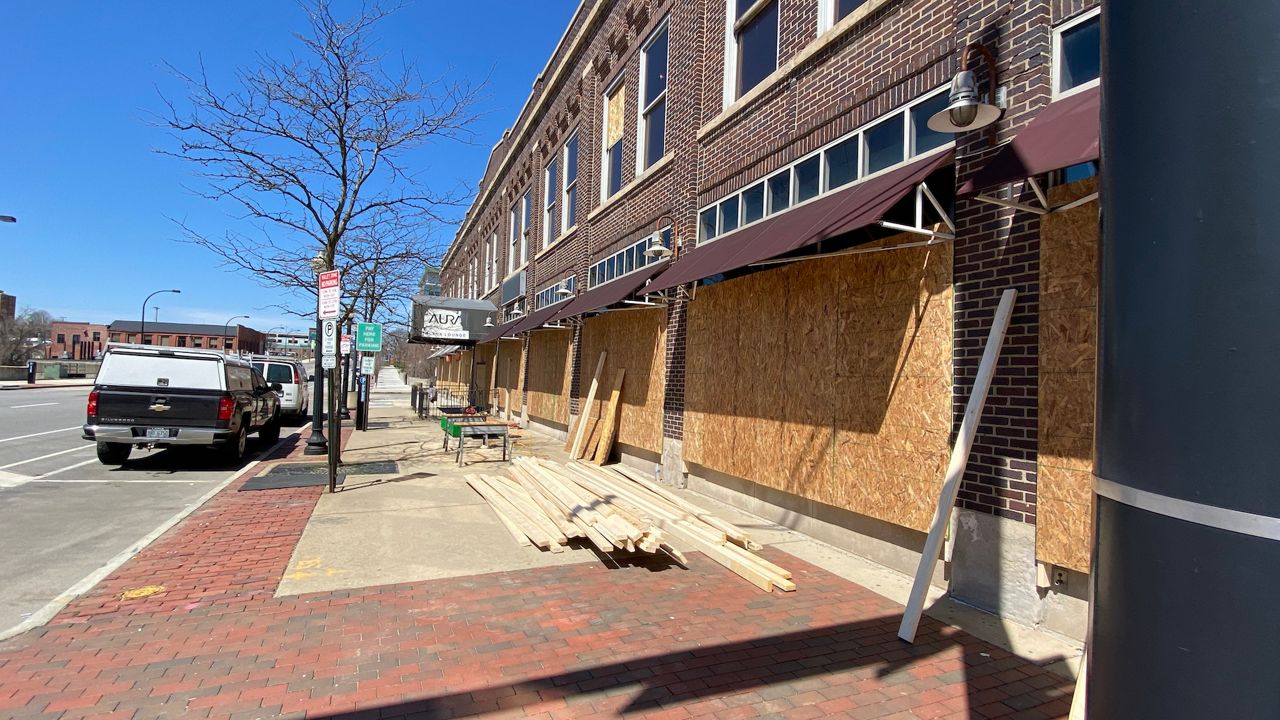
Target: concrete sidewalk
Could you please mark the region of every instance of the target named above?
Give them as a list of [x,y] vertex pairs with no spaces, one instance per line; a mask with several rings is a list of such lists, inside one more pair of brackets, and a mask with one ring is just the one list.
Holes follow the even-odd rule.
[[[395,460],[399,472],[380,476],[349,475],[342,491],[328,496],[318,487],[242,492],[237,481],[41,628],[0,643],[0,716],[21,718],[314,717],[746,718],[1053,718],[1066,716],[1073,682],[1038,666],[1053,658],[1048,649],[1033,661],[936,619],[924,619],[915,646],[904,645],[894,637],[902,606],[891,598],[846,578],[848,557],[769,526],[750,529],[767,546],[761,554],[792,571],[799,589],[793,593],[764,593],[694,552],[687,568],[655,560],[615,563],[582,549],[555,557],[515,545],[486,507],[463,492],[456,463],[441,453],[439,425],[412,417],[404,393],[387,391],[388,406],[373,408],[377,429],[352,433],[343,455],[349,466],[372,460]],[[563,458],[560,443],[525,431],[515,451]],[[490,449],[472,454],[468,472],[502,466]]]

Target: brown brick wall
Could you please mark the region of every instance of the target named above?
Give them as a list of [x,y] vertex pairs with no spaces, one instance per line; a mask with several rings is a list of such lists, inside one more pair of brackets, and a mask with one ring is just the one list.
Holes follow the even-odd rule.
[[[725,0],[636,0],[583,8],[537,87],[550,98],[536,115],[533,99],[490,161],[483,186],[495,190],[474,205],[443,271],[446,282],[465,270],[467,260],[498,226],[502,249],[507,248],[507,213],[526,187],[533,187],[534,259],[543,242],[544,169],[572,130],[579,131],[578,229],[543,257],[530,260],[526,284],[530,295],[572,271],[584,290],[591,262],[653,230],[663,216],[671,215],[677,240],[687,250],[694,245],[698,208],[950,81],[965,44],[979,40],[995,50],[1001,84],[1009,90],[1010,109],[994,130],[960,137],[957,148],[957,182],[962,182],[991,156],[994,142],[1007,142],[1049,99],[1050,26],[1095,6],[1096,0],[873,0],[865,17],[820,40],[824,46],[745,106],[722,118]],[[1039,232],[1037,217],[961,200],[953,212],[960,227],[954,249],[955,317],[953,361],[954,417],[958,425],[999,293],[1008,286],[1020,289],[1019,301],[961,495],[961,506],[1028,522],[1035,521]],[[601,206],[602,92],[618,77],[625,84],[624,187],[635,167],[640,46],[664,13],[669,15],[669,65],[666,145],[670,163]],[[668,306],[663,433],[667,438],[683,438],[687,302],[681,298]],[[817,10],[813,0],[780,0],[779,66],[816,46]],[[569,409],[578,412],[577,388],[582,386],[581,332],[572,334]],[[578,30],[589,31],[577,54],[568,53]],[[568,64],[556,86],[548,85],[562,59]]]

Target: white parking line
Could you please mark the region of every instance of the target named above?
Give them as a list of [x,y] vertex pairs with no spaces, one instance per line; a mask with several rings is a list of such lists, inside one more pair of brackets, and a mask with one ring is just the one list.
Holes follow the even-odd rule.
[[81,429],[80,425],[71,427],[35,433],[7,438],[0,438],[0,443],[13,441],[36,437],[68,431]]
[[42,460],[69,453],[78,452],[94,449],[94,445],[86,445],[52,453],[15,462],[4,465],[0,465],[0,470],[6,470],[6,469]]
[[84,461],[68,466],[42,474],[33,478],[33,481],[40,481],[52,476],[98,461],[94,458],[89,460]]
[[10,406],[10,409],[19,409],[37,407],[58,405],[61,403],[53,402],[48,402],[46,403],[39,403],[22,405],[14,406]]

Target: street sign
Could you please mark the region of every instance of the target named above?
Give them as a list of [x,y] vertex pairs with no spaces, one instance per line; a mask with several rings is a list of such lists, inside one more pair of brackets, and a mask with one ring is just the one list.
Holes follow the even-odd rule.
[[356,341],[356,350],[362,352],[380,352],[382,349],[382,325],[378,323],[369,323],[361,322],[357,324]]
[[340,313],[341,296],[340,279],[340,272],[336,270],[319,273],[319,294],[318,317],[322,319],[336,319]]
[[349,355],[351,352],[352,339],[350,335],[342,335],[340,343],[340,354],[344,356]]
[[375,368],[375,364],[376,358],[373,356],[364,356],[362,360],[361,374],[366,375],[373,375]]
[[332,370],[336,368],[336,356],[332,355],[322,355],[322,368],[326,370]]
[[335,356],[337,349],[337,325],[336,320],[327,319],[322,321],[322,355],[327,356]]
[[316,334],[316,328],[310,327],[308,330],[308,341],[309,349],[313,351],[315,350],[317,345],[316,342],[317,337]]

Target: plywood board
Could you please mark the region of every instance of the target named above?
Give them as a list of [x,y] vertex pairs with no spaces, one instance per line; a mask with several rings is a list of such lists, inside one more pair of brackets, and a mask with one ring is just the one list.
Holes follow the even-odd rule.
[[[1092,472],[1096,393],[1098,274],[1098,204],[1094,202],[1063,212],[1041,217],[1040,308],[1038,424],[1038,462],[1036,532],[1036,558],[1043,562],[1088,573],[1092,530]],[[1052,204],[1062,204],[1097,190],[1096,178],[1053,189],[1050,194]]]
[[[665,377],[666,319],[665,309],[656,308],[608,312],[584,321],[581,345],[582,357],[589,360],[598,357],[601,352],[608,352],[602,378],[612,378],[618,370],[626,370],[626,381],[623,386],[617,423],[617,442],[659,453],[662,449],[662,426]],[[595,398],[589,412],[596,417],[601,417],[601,406],[608,402],[608,394],[602,390]],[[585,400],[591,379],[585,362],[578,395]]]
[[569,415],[568,401],[571,372],[571,353],[572,333],[559,330],[545,330],[530,333],[528,359],[528,411],[531,416],[567,426]]
[[[796,263],[702,288],[689,308],[686,372],[684,453],[688,461],[786,492],[915,529],[927,528],[950,450],[952,321],[951,254],[949,244]],[[884,242],[897,244],[911,239],[901,235]]]

